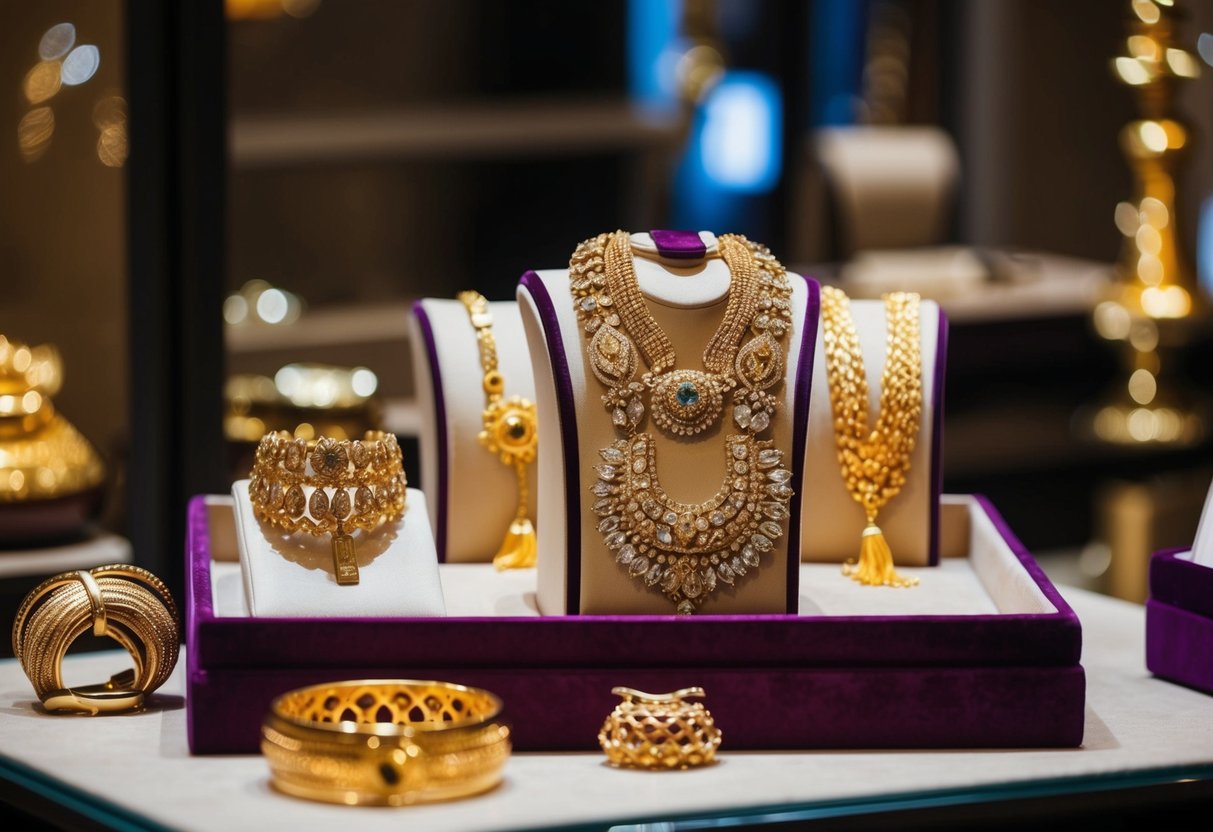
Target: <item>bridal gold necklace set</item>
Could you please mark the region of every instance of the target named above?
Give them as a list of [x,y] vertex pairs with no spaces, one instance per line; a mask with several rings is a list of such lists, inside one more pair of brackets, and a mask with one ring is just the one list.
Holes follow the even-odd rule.
[[[783,452],[771,439],[761,439],[779,408],[776,391],[785,374],[783,337],[792,330],[789,281],[781,264],[763,247],[734,234],[718,237],[719,252],[732,273],[725,315],[703,351],[703,370],[679,367],[672,342],[649,313],[637,282],[628,233],[619,231],[584,241],[573,254],[569,269],[575,309],[585,332],[589,367],[606,389],[602,399],[621,438],[599,451],[603,463],[596,465],[592,507],[605,546],[632,578],[666,595],[679,614],[692,614],[724,584],[732,585],[758,566],[783,535],[792,490]],[[702,504],[676,502],[663,488],[658,476],[653,434],[639,430],[647,415],[662,433],[689,439],[718,423],[730,393],[737,432],[727,434],[722,448],[727,472],[718,491]],[[642,359],[649,369],[635,379]]]

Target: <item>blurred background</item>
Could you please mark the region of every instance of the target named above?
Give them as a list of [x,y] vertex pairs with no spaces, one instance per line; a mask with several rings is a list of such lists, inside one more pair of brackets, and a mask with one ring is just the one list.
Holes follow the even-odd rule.
[[[947,382],[944,488],[988,494],[1057,580],[1141,600],[1149,551],[1189,543],[1213,472],[1207,393],[1213,391],[1206,292],[1213,276],[1213,5],[1179,0],[804,0],[619,0],[589,4],[533,0],[229,0],[167,5],[144,0],[8,2],[0,13],[0,82],[11,104],[0,110],[0,329],[0,444],[32,436],[50,401],[96,452],[105,480],[35,493],[12,448],[0,464],[0,583],[9,607],[42,575],[106,560],[136,559],[180,588],[185,499],[197,492],[225,492],[264,429],[305,423],[330,434],[382,425],[400,435],[415,483],[417,421],[406,321],[412,300],[474,287],[493,299],[507,299],[524,269],[561,267],[578,241],[605,229],[689,228],[739,232],[766,243],[791,268],[864,297],[903,287],[940,300],[952,323]],[[38,386],[30,345],[57,345],[63,383]]]

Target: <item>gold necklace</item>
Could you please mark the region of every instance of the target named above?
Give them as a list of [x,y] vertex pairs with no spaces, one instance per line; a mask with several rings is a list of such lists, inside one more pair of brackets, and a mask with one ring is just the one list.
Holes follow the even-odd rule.
[[888,329],[886,359],[881,384],[880,414],[874,428],[869,429],[869,391],[861,349],[845,293],[831,286],[822,289],[822,313],[828,382],[835,427],[835,440],[842,477],[852,498],[863,508],[867,523],[863,533],[858,564],[848,561],[842,572],[862,584],[906,587],[918,584],[918,578],[902,578],[894,569],[892,553],[876,522],[880,510],[899,493],[905,483],[919,429],[922,407],[921,360],[919,340],[919,295],[900,291],[883,295]]
[[476,291],[463,291],[456,296],[467,310],[477,336],[486,402],[482,415],[483,428],[478,435],[478,442],[491,453],[498,456],[503,464],[512,466],[516,474],[518,498],[516,514],[492,562],[498,570],[533,567],[536,561],[537,544],[534,526],[528,515],[528,486],[527,465],[535,460],[537,452],[536,404],[520,396],[504,397],[504,380],[499,370],[495,338],[492,329],[493,320],[486,298]]
[[[731,585],[760,563],[782,535],[791,496],[791,474],[773,440],[756,438],[768,428],[779,403],[772,389],[784,378],[782,337],[791,331],[790,287],[784,269],[766,249],[734,234],[719,237],[719,247],[732,275],[725,315],[704,351],[704,371],[676,367],[676,357],[668,338],[648,312],[637,284],[627,232],[619,231],[583,241],[570,260],[572,300],[587,337],[587,355],[592,372],[607,389],[602,399],[622,437],[599,451],[603,463],[596,466],[592,505],[605,546],[631,577],[667,595],[679,614],[692,614],[722,583]],[[674,501],[659,482],[652,434],[637,431],[646,414],[645,393],[656,425],[668,433],[689,437],[713,425],[723,410],[723,395],[733,390],[733,417],[741,432],[725,436],[726,472],[718,492],[701,504]],[[649,368],[640,382],[633,380],[642,354]]]

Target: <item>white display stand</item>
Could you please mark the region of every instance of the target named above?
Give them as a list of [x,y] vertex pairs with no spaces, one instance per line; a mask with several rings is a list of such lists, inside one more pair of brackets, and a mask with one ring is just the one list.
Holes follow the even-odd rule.
[[[430,496],[429,517],[437,537],[439,559],[446,562],[491,562],[518,507],[515,471],[479,444],[477,437],[482,428],[485,397],[477,336],[464,306],[459,300],[431,299],[419,301],[410,320],[414,376],[421,419],[419,435],[422,489]],[[499,369],[505,380],[505,397],[520,396],[534,401],[532,370],[518,305],[511,301],[490,303]],[[538,484],[535,464],[529,466],[529,512],[536,517]],[[418,322],[419,314],[427,320],[429,338]],[[470,510],[476,522],[467,522]],[[443,404],[439,415],[438,400]]]
[[247,479],[233,483],[234,514],[245,600],[245,614],[255,617],[438,617],[446,615],[442,587],[423,492],[408,488],[403,518],[369,533],[359,530],[352,534],[356,542],[360,581],[357,585],[338,585],[334,575],[330,537],[300,533],[288,534],[256,519],[249,496]]
[[[823,339],[824,327],[819,325],[815,355],[801,503],[801,559],[816,562],[840,562],[857,557],[866,517],[845,487],[838,462]],[[937,366],[947,358],[941,351],[941,312],[936,302],[924,300],[920,304],[920,350],[922,365],[922,414],[907,479],[899,494],[881,509],[877,520],[899,566],[924,566],[936,561],[938,549],[932,533],[937,527],[939,484],[935,477],[938,460],[936,421],[942,390],[938,389]],[[850,300],[851,314],[860,343],[869,390],[869,425],[874,426],[880,414],[881,378],[885,367],[887,330],[883,300]]]
[[1211,485],[1199,522],[1190,557],[1193,562],[1213,568],[1213,487]]

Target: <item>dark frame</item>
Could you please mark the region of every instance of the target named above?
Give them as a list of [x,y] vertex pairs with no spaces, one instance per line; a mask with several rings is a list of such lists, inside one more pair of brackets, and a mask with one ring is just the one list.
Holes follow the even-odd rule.
[[129,0],[125,4],[131,153],[128,165],[128,249],[131,371],[131,435],[126,491],[129,534],[136,562],[158,573],[179,597],[184,584],[182,550],[187,499],[194,493],[223,491],[222,397],[224,366],[222,315],[226,162],[225,119],[225,20],[221,0],[182,3],[159,0]]

